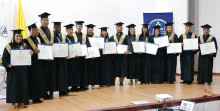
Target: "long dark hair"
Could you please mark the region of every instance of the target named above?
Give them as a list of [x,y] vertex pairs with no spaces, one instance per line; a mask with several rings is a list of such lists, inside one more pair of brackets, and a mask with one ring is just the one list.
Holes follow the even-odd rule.
[[[22,41],[20,43],[16,43],[16,41],[15,41],[15,36],[16,34],[13,34],[13,38],[12,38],[12,41],[10,43],[11,48],[16,48],[17,45],[19,45],[23,47],[26,48],[24,47],[24,41],[23,38],[22,38]],[[23,36],[22,37],[23,37]]]
[[[102,32],[101,30],[100,36],[103,37],[105,36],[102,36]],[[108,31],[106,36],[107,38],[108,36]]]
[[[156,30],[155,28],[153,33],[155,38],[155,32],[157,29]],[[162,35],[161,34],[160,29],[157,30],[159,30],[159,35],[158,36]]]
[[[130,29],[129,27],[128,34],[131,38],[132,36],[130,32],[131,27]],[[134,35],[135,37],[135,33],[134,31]]]
[[[146,37],[150,37],[149,29],[147,27],[147,32],[145,33]],[[142,33],[140,35],[140,40],[143,40],[144,32],[143,31],[143,27],[142,29]]]

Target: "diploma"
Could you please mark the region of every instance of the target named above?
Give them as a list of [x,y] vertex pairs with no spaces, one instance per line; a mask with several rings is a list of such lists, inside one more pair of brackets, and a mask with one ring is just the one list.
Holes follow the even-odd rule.
[[96,59],[96,57],[100,57],[100,55],[99,48],[96,46],[92,47],[88,47],[88,56],[85,58],[87,59],[95,57]]
[[30,51],[32,50],[28,49],[11,49],[10,56],[10,62],[12,65],[13,66],[31,66],[31,56]]
[[214,41],[210,41],[210,42],[201,43],[200,45],[201,55],[204,55],[212,53],[216,53],[216,49]]
[[63,58],[68,57],[69,53],[68,55],[69,51],[68,53],[68,46],[69,48],[68,43],[55,43],[52,45],[53,51],[53,56],[56,58]]
[[167,54],[177,53],[181,53],[182,51],[182,43],[170,43],[168,47],[167,48]]
[[89,40],[92,47],[95,46],[96,46],[100,49],[104,49],[104,37],[89,37]]
[[156,55],[157,53],[157,51],[159,47],[159,45],[157,44],[147,42],[145,43],[146,49],[146,53],[149,54]]
[[53,56],[52,45],[46,45],[48,44],[42,45],[44,44],[38,44],[38,48],[40,51],[40,53],[38,55],[38,59],[41,60],[46,60],[51,59],[52,60],[55,58]]
[[124,54],[128,49],[128,45],[118,45],[117,48],[117,53],[120,54]]
[[136,53],[143,52],[141,53],[145,52],[145,42],[141,41],[132,41],[132,44],[134,53]]
[[110,41],[112,42],[105,42],[104,47],[103,54],[113,54],[117,53],[116,44],[116,42],[114,41]]
[[81,46],[79,42],[75,43],[69,44],[69,58],[73,58],[77,56],[81,56]]
[[88,54],[87,45],[85,44],[81,44],[81,56],[88,56]]
[[183,39],[183,50],[198,50],[198,38],[192,38],[190,39]]
[[169,45],[168,36],[163,36],[159,37],[154,37],[154,43],[159,45],[159,48],[168,46]]

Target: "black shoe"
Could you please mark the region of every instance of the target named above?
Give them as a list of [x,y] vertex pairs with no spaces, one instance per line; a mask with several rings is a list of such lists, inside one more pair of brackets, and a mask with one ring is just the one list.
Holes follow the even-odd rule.
[[173,82],[169,82],[169,84],[175,84]]
[[210,81],[208,84],[209,85],[211,85]]
[[77,92],[81,90],[77,87],[72,87],[70,90],[70,92]]
[[187,82],[187,85],[191,85],[193,83],[191,82]]
[[120,82],[120,86],[123,86],[123,82]]
[[80,91],[84,91],[89,89],[85,87],[80,87]]
[[51,99],[50,95],[47,93],[45,93],[44,98],[45,99]]
[[39,99],[35,99],[34,101],[33,99],[33,103],[43,103],[43,101]]
[[59,91],[59,96],[69,96],[69,94],[65,91]]
[[196,84],[204,84],[204,82],[199,82]]

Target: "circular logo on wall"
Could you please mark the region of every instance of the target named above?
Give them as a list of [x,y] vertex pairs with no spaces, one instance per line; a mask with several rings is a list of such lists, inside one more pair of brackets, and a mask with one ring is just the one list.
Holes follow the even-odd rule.
[[162,19],[156,19],[152,20],[149,24],[150,24],[148,28],[149,28],[149,31],[151,35],[155,35],[153,34],[154,30],[153,27],[157,25],[161,26],[160,31],[161,35],[164,35],[165,33],[165,27],[166,21],[165,21]]

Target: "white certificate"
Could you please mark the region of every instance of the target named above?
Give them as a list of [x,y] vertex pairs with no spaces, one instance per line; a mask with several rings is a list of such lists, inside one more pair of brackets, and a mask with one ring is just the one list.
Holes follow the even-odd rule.
[[154,37],[154,42],[155,44],[159,44],[159,48],[168,46],[169,45],[168,36],[162,36],[160,37]]
[[192,38],[190,39],[183,39],[183,45],[184,43],[183,47],[183,50],[197,50],[198,48],[198,38]]
[[167,48],[167,54],[177,53],[181,53],[182,51],[182,43],[170,43],[168,47]]
[[120,54],[124,54],[128,49],[128,45],[118,45],[117,48],[117,53]]
[[141,53],[145,52],[145,42],[141,41],[132,41],[132,44],[134,53],[136,53],[143,52]]
[[116,42],[114,41],[110,41],[112,42],[105,42],[104,47],[103,54],[113,54],[117,53],[116,44]]
[[104,37],[89,37],[89,40],[92,47],[95,46],[96,46],[100,49],[104,49]]
[[87,59],[95,57],[100,57],[100,55],[99,48],[96,46],[92,47],[88,47],[88,56],[85,58]]
[[53,56],[56,58],[63,58],[68,57],[68,52],[69,54],[68,50],[69,46],[68,47],[68,43],[55,43],[52,45],[53,49]]
[[156,55],[157,53],[157,51],[159,47],[159,45],[157,44],[146,42],[145,47],[146,45],[146,53],[149,54]]
[[52,60],[55,58],[53,56],[52,45],[48,45],[38,44],[38,48],[40,51],[40,53],[38,55],[38,59],[41,60],[46,60],[51,59]]
[[88,54],[87,45],[85,44],[81,44],[81,56],[88,56]]
[[214,41],[212,41],[210,42],[201,43],[200,45],[201,55],[204,55],[212,53],[216,53],[216,49]]
[[14,66],[30,66],[31,64],[31,56],[30,51],[32,50],[28,49],[11,49],[10,55],[11,57],[10,56],[10,61],[13,67]]
[[79,42],[78,43],[74,43],[69,45],[69,58],[73,58],[77,56],[81,56],[81,46]]

